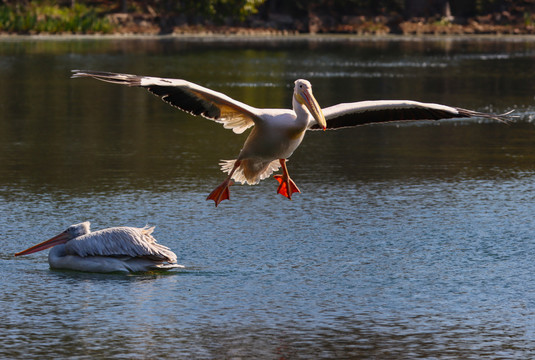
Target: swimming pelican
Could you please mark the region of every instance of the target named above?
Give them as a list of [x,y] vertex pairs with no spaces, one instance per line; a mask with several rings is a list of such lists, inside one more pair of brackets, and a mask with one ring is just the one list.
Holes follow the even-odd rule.
[[253,107],[233,99],[226,95],[184,80],[95,71],[73,70],[72,78],[90,77],[107,82],[145,88],[171,105],[194,115],[199,115],[222,124],[227,129],[232,129],[234,133],[240,134],[250,127],[254,126],[237,158],[233,160],[221,160],[221,171],[228,173],[228,177],[208,195],[207,200],[214,200],[216,207],[223,200],[229,199],[229,187],[236,181],[253,185],[266,178],[282,166],[282,175],[273,176],[279,182],[278,193],[291,199],[293,193],[300,191],[288,174],[286,162],[300,144],[307,130],[322,130],[343,128],[375,123],[422,120],[437,120],[449,118],[466,118],[479,117],[504,121],[509,113],[498,115],[484,113],[432,103],[424,103],[406,100],[376,101],[364,101],[338,104],[322,110],[313,95],[310,82],[302,79],[296,80],[292,100],[293,109],[262,109]]
[[85,222],[69,226],[65,231],[50,239],[15,254],[15,256],[26,255],[53,247],[49,252],[48,259],[51,268],[104,273],[109,272],[140,272],[154,270],[164,270],[183,267],[177,264],[177,256],[167,247],[156,243],[156,239],[151,236],[154,227],[135,228],[131,227],[116,227],[90,232],[90,222]]

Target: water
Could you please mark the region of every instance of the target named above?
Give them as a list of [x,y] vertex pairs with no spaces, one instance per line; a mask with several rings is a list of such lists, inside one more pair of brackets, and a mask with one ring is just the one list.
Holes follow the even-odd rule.
[[[535,267],[532,255],[535,249],[535,174],[533,84],[535,45],[531,38],[502,39],[336,40],[205,41],[169,39],[2,40],[0,46],[0,223],[2,231],[0,251],[0,357],[5,358],[199,358],[286,358],[358,358],[523,359],[535,356]],[[110,85],[86,79],[69,80],[70,70],[79,68],[116,71],[184,78],[209,86],[258,107],[289,107],[293,79],[302,77],[310,80],[321,105],[364,99],[412,99],[438,102],[483,111],[503,112],[516,107],[519,121],[511,126],[482,121],[449,121],[407,126],[371,126],[323,133],[311,132],[289,162],[289,171],[302,191],[291,202],[275,193],[276,182],[270,178],[255,186],[232,186],[230,199],[216,208],[204,198],[224,177],[216,163],[236,156],[244,139],[209,121],[178,112],[142,90]],[[45,252],[19,258],[12,255],[83,220],[91,220],[93,229],[124,225],[133,226],[156,225],[155,238],[175,251],[186,270],[166,274],[127,275],[93,274],[49,270]]]

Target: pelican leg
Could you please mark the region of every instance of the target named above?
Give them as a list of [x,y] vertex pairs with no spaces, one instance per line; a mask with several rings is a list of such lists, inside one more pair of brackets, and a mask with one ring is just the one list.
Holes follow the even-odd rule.
[[231,171],[226,179],[217,187],[209,194],[206,200],[214,200],[216,208],[220,202],[224,200],[229,200],[229,187],[235,183],[231,178],[236,169],[240,166],[241,162],[240,161],[236,161]]
[[279,182],[279,186],[276,192],[286,197],[291,200],[292,194],[296,192],[300,193],[299,189],[290,177],[286,165],[286,159],[279,159],[283,171],[283,175],[274,175],[274,178]]

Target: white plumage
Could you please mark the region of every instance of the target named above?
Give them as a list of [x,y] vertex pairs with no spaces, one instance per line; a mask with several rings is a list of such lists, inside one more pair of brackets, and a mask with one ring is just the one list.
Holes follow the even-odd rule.
[[224,160],[220,163],[222,171],[230,175],[207,198],[215,201],[216,206],[222,201],[229,198],[229,186],[235,181],[253,185],[266,178],[282,167],[283,174],[273,176],[280,183],[277,192],[291,199],[292,193],[300,191],[290,177],[286,168],[286,161],[299,146],[307,130],[327,130],[358,126],[373,123],[422,120],[437,120],[451,118],[481,117],[506,122],[506,114],[498,115],[488,114],[444,105],[406,100],[385,100],[344,103],[321,109],[313,95],[311,83],[302,79],[296,80],[292,100],[292,109],[264,109],[256,108],[233,99],[226,95],[184,80],[92,71],[73,70],[73,78],[89,77],[108,82],[145,88],[169,104],[193,115],[199,115],[222,124],[227,129],[231,129],[238,134],[253,126],[253,128],[237,158],[232,160]]
[[177,260],[176,254],[167,247],[158,243],[152,235],[154,227],[135,228],[131,227],[117,227],[91,232],[89,221],[78,224],[72,225],[63,232],[52,238],[18,253],[14,256],[25,255],[51,248],[48,258],[51,268],[66,269],[95,272],[134,272],[183,267],[176,264]]

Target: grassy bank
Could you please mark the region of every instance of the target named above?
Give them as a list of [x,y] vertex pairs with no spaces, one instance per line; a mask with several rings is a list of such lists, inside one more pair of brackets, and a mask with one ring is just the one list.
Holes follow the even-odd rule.
[[0,32],[26,34],[48,33],[50,34],[73,33],[91,34],[94,33],[109,33],[113,32],[113,26],[108,19],[94,9],[81,4],[77,4],[73,7],[61,7],[57,5],[39,4],[31,4],[23,6],[17,5],[0,5]]
[[0,34],[143,34],[147,35],[166,34],[228,34],[249,35],[262,34],[282,35],[302,33],[372,35],[400,34],[407,35],[460,35],[493,34],[497,35],[514,34],[535,34],[535,13],[526,8],[518,9],[514,13],[506,11],[476,16],[471,18],[435,16],[424,18],[416,17],[406,18],[395,12],[384,15],[343,15],[335,11],[319,15],[312,12],[306,12],[299,15],[269,13],[252,15],[241,21],[230,17],[222,25],[201,11],[194,17],[195,12],[177,9],[177,5],[170,7],[171,2],[151,1],[128,1],[129,9],[118,9],[118,1],[100,1],[90,6],[76,2],[74,6],[59,6],[56,1],[47,0],[29,2],[5,1],[0,5]]

